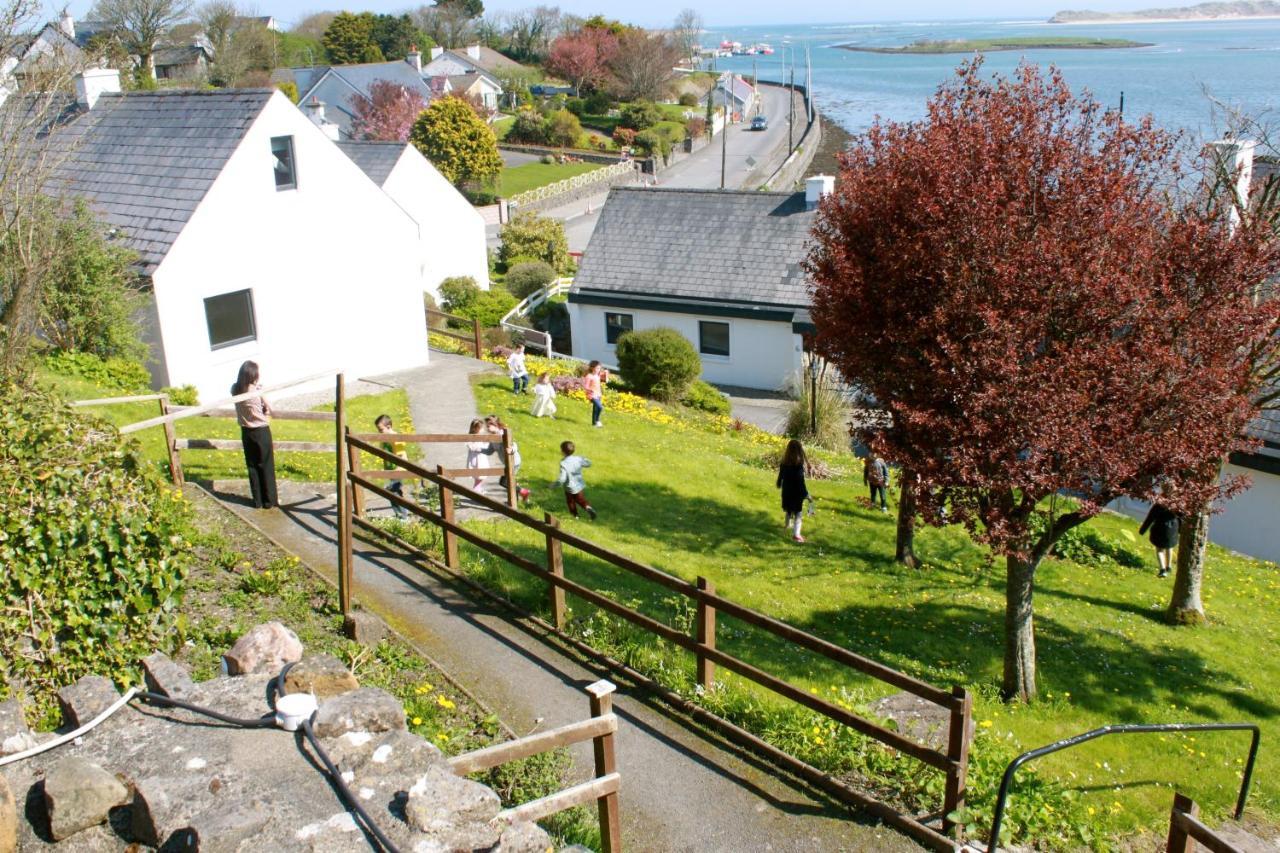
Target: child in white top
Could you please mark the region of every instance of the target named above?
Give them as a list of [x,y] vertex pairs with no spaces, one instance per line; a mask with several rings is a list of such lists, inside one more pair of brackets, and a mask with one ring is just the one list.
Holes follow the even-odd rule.
[[[482,464],[483,457],[496,452],[498,448],[490,441],[482,441],[478,440],[466,443],[467,452],[466,469],[476,469],[489,466]],[[480,419],[475,419],[470,423],[469,433],[478,437],[489,435],[485,421]],[[473,488],[478,490],[484,485],[484,477],[474,477],[473,482]]]
[[506,360],[508,370],[513,386],[513,393],[518,394],[526,393],[529,379],[525,361],[525,351],[523,345],[517,345]]
[[547,416],[554,419],[557,408],[555,403],[556,391],[550,380],[549,373],[543,371],[533,389],[534,397],[532,412],[534,417]]

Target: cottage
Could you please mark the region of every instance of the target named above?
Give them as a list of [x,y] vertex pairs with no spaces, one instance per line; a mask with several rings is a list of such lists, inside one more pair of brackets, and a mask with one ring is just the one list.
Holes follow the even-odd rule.
[[421,96],[425,104],[438,95],[420,73],[421,55],[414,51],[404,61],[397,61],[337,66],[320,66],[280,69],[273,74],[274,82],[293,81],[299,93],[298,104],[303,107],[316,101],[327,106],[325,119],[337,126],[338,138],[345,140],[354,138],[353,126],[357,102],[370,97],[371,88],[377,81],[389,81]]
[[64,197],[83,197],[120,243],[138,252],[137,269],[147,286],[153,381],[158,385],[193,384],[206,401],[225,395],[241,361],[258,360],[268,382],[286,381],[337,367],[357,376],[413,367],[427,362],[419,228],[412,218],[278,91],[265,89],[120,93],[115,71],[96,69],[77,77],[77,95],[53,140],[63,159],[56,187]]
[[472,71],[442,78],[446,81],[445,91],[466,98],[475,100],[491,112],[497,111],[503,90],[494,78],[483,72]]
[[638,188],[614,188],[603,210],[568,298],[574,356],[615,364],[615,342],[627,331],[666,326],[681,332],[701,355],[704,379],[719,384],[766,390],[785,389],[802,367],[804,333],[811,331],[807,282],[801,266],[818,199],[833,188],[833,178],[822,176],[810,180],[806,193]]
[[752,114],[758,103],[759,96],[755,87],[739,75],[727,72],[720,77],[712,96],[715,106],[728,106],[728,113],[739,121]]
[[154,73],[157,80],[169,80],[196,81],[201,80],[207,76],[212,55],[204,44],[198,41],[192,44],[180,46],[166,46],[157,48],[153,55]]
[[490,110],[497,110],[502,103],[505,94],[500,80],[528,71],[527,67],[486,46],[472,45],[460,50],[447,50],[437,47],[431,49],[429,61],[421,71],[428,78],[449,78],[452,91],[475,96]]
[[36,33],[13,39],[6,55],[0,57],[0,104],[10,92],[18,90],[44,67],[56,69],[80,68],[87,64],[87,56],[76,40],[74,21],[70,15],[64,15],[58,23],[48,23]]

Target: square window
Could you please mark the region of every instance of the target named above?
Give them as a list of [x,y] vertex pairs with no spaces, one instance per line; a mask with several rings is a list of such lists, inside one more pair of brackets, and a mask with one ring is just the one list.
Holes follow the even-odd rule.
[[204,302],[210,345],[213,350],[257,339],[251,290],[248,289],[206,298]]
[[728,357],[730,353],[730,324],[722,322],[699,321],[700,354]]
[[271,138],[271,148],[274,159],[274,167],[275,185],[277,190],[296,189],[296,169],[293,142],[291,135]]
[[606,342],[612,346],[623,333],[634,330],[633,314],[628,314],[605,312]]

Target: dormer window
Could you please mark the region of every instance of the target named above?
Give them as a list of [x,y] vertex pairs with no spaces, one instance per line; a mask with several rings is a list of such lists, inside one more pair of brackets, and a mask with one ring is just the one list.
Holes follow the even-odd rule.
[[274,162],[274,172],[275,186],[277,190],[288,190],[297,188],[295,156],[292,136],[281,136],[271,138],[271,146]]

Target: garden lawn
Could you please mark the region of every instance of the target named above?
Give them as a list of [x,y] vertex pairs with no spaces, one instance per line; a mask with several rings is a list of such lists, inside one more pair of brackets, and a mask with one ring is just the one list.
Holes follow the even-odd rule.
[[[404,391],[398,389],[378,394],[353,397],[347,399],[347,421],[353,432],[376,432],[373,422],[379,414],[389,414],[400,431],[411,431],[408,401]],[[182,467],[187,480],[242,479],[246,477],[243,455],[238,451],[187,450],[181,452]],[[275,454],[276,473],[279,479],[332,482],[334,475],[334,458],[330,453],[307,452],[281,452]],[[130,392],[104,387],[77,376],[43,370],[39,374],[40,382],[70,400],[128,396]],[[271,426],[275,441],[305,441],[333,443],[335,436],[333,422],[274,420]],[[195,417],[175,423],[178,438],[209,438],[240,439],[239,427],[233,418]],[[86,407],[79,411],[100,416],[119,427],[160,415],[158,402],[148,402]],[[133,434],[146,460],[167,472],[168,464],[162,428],[158,426]],[[332,403],[314,407],[314,411],[333,411]],[[365,460],[367,466],[378,467],[371,457]],[[418,447],[410,446],[410,457],[415,455]]]
[[505,167],[501,172],[498,179],[498,194],[505,198],[601,168],[603,164],[591,162],[576,162],[561,164],[556,163],[548,164],[537,162],[513,167]]
[[[550,510],[574,533],[690,581],[701,575],[713,580],[719,593],[857,652],[941,686],[963,685],[975,693],[976,763],[986,745],[1001,741],[1007,755],[1110,723],[1256,720],[1265,730],[1249,808],[1274,823],[1280,815],[1280,613],[1280,568],[1211,546],[1206,573],[1207,627],[1171,628],[1160,621],[1172,581],[1156,579],[1154,558],[1129,519],[1108,513],[1087,523],[1117,548],[1143,557],[1142,569],[1047,560],[1039,570],[1035,601],[1041,699],[1029,705],[1004,705],[998,698],[1002,659],[1003,567],[958,528],[922,529],[915,545],[926,567],[909,571],[893,562],[895,516],[867,508],[859,476],[810,483],[818,513],[805,521],[806,545],[793,543],[784,529],[772,467],[761,463],[768,441],[725,429],[718,435],[681,420],[611,411],[607,392],[603,429],[591,429],[587,403],[561,396],[556,420],[531,418],[529,397],[514,398],[502,377],[482,377],[475,386],[480,410],[499,413],[513,429],[523,457],[522,483],[533,490],[534,516]],[[1112,736],[1039,761],[1042,773],[1082,792],[1080,806],[1115,832],[1163,832],[1175,787],[1199,801],[1214,826],[1234,802],[1248,739],[1239,732],[1188,736]],[[719,646],[808,689],[862,704],[893,690],[721,616]],[[685,628],[690,614],[661,589],[565,547],[566,574]],[[556,477],[560,442],[569,438],[593,464],[586,472],[587,495],[600,515],[596,522],[568,518],[560,490],[549,485]],[[545,612],[545,590],[540,582],[463,547],[509,594]],[[540,564],[545,558],[543,538],[509,521],[474,521],[490,536]],[[579,617],[593,610],[569,597]],[[745,684],[721,669],[719,679]]]

